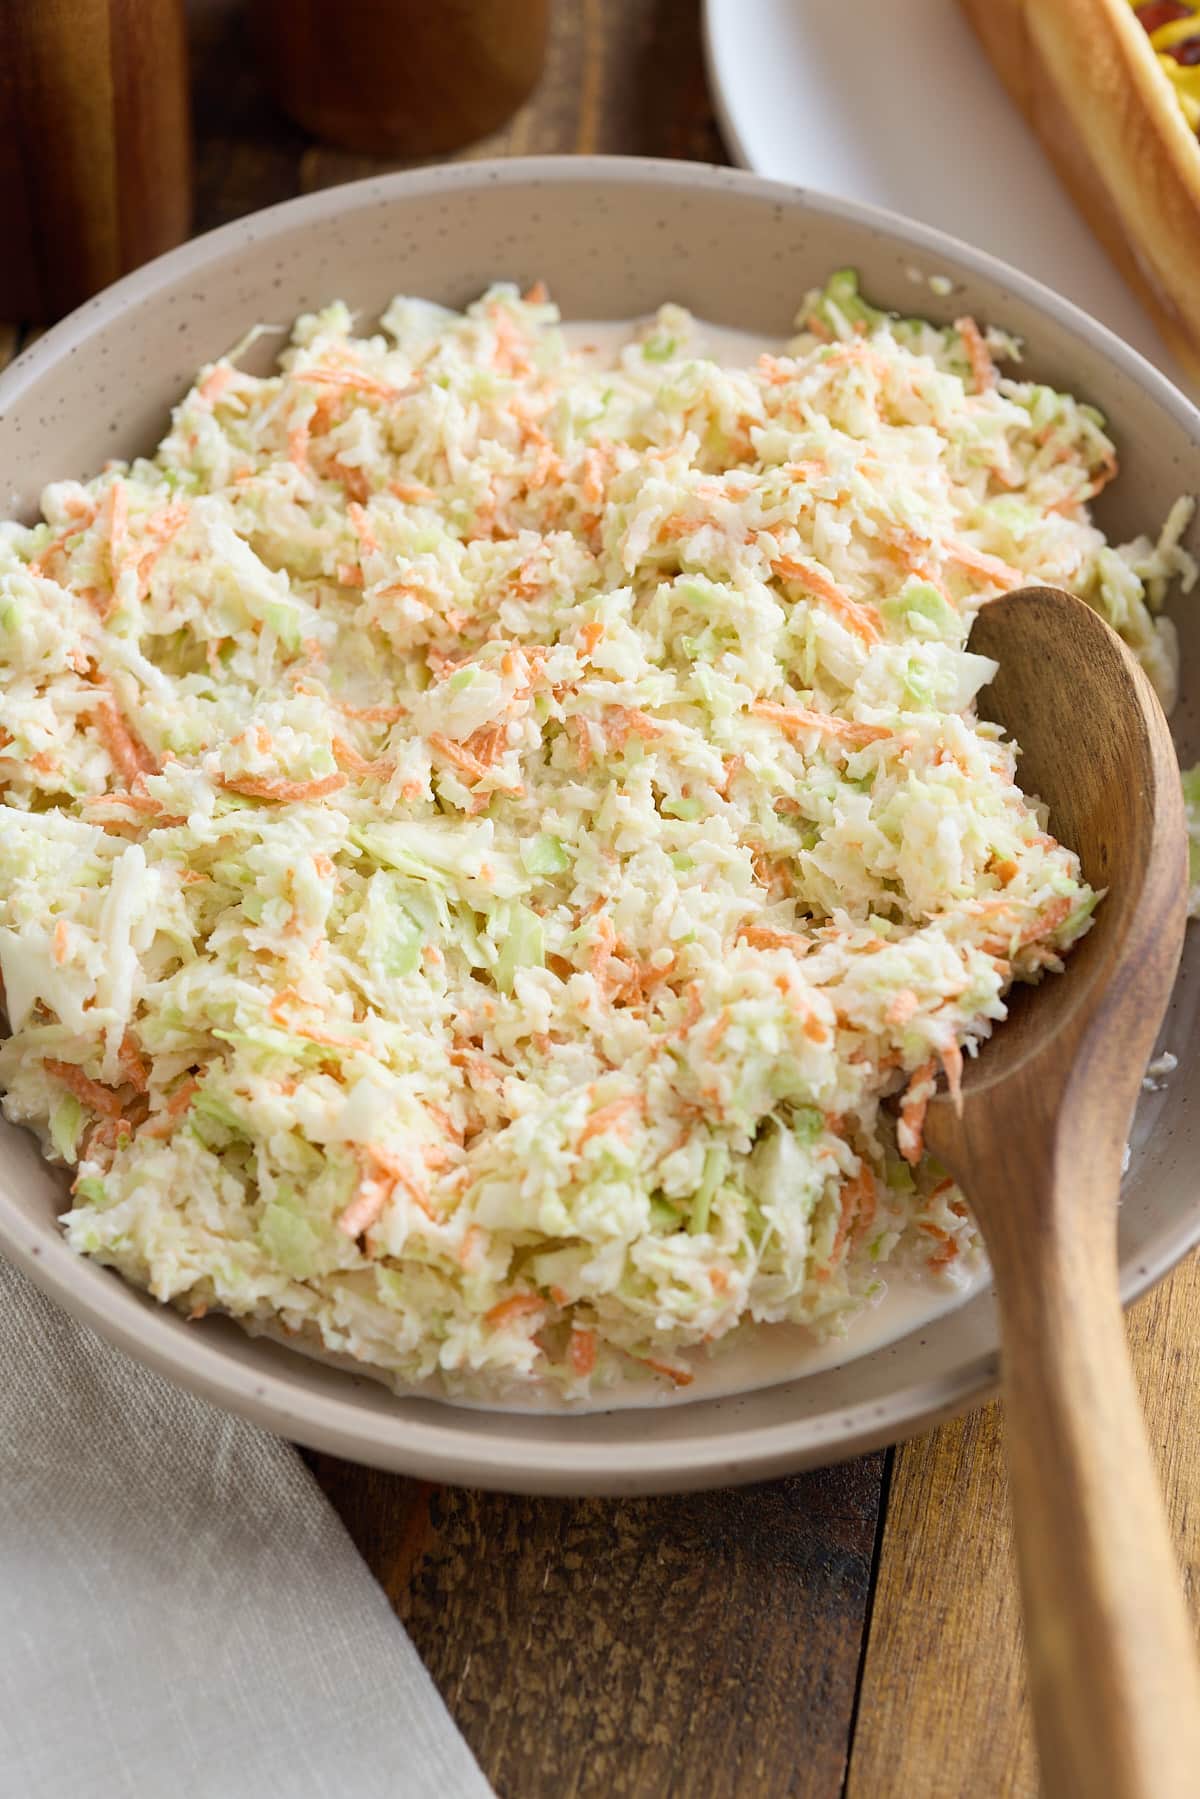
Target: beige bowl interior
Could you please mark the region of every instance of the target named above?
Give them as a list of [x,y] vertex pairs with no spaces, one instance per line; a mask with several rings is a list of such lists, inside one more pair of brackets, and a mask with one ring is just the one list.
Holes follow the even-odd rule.
[[[986,257],[916,225],[733,172],[685,164],[570,158],[456,165],[344,187],[263,212],[184,247],[109,290],[48,334],[0,380],[0,500],[3,516],[29,515],[49,479],[94,472],[106,458],[151,448],[198,366],[233,345],[256,320],[285,325],[298,312],[339,296],[370,317],[398,290],[460,305],[496,278],[545,279],[568,317],[629,317],[672,297],[717,323],[785,335],[803,291],[838,265],[856,265],[871,296],[899,309],[950,319],[964,310],[1013,328],[1027,339],[1029,371],[1099,404],[1115,429],[1124,471],[1102,507],[1110,536],[1156,528],[1171,497],[1200,486],[1200,415],[1145,363],[1073,308]],[[834,1369],[738,1398],[578,1417],[517,1416],[394,1398],[378,1384],[305,1359],[216,1319],[193,1326],[65,1249],[55,1225],[63,1188],[24,1133],[0,1124],[0,1247],[74,1314],[168,1376],[284,1435],[364,1461],[434,1478],[529,1491],[649,1491],[741,1481],[842,1458],[914,1432],[988,1394],[997,1377],[996,1328],[987,1294],[903,1340]],[[1186,1054],[1200,991],[1200,927],[1194,927],[1163,1045],[1181,1057],[1178,1072],[1140,1108],[1121,1218],[1122,1273],[1127,1298],[1160,1277],[1200,1238],[1200,1069]],[[1200,613],[1185,600],[1176,610],[1183,643],[1184,699],[1173,722],[1185,758],[1200,758]],[[913,282],[913,275],[948,274],[954,291],[943,299]]]

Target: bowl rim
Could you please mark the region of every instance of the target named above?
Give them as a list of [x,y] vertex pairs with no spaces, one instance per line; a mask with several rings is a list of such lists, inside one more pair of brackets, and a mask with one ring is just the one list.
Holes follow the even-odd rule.
[[[78,1258],[55,1233],[48,1243],[0,1189],[0,1248],[51,1298],[116,1346],[177,1384],[284,1437],[351,1459],[425,1478],[515,1491],[547,1493],[652,1493],[757,1480],[865,1453],[917,1433],[993,1395],[999,1379],[999,1354],[989,1351],[946,1373],[897,1388],[885,1397],[731,1434],[719,1421],[723,1400],[711,1401],[712,1427],[687,1437],[660,1440],[648,1429],[633,1448],[573,1440],[567,1415],[562,1433],[539,1441],[507,1436],[511,1412],[479,1410],[477,1431],[440,1423],[438,1401],[419,1419],[355,1407],[348,1399],[304,1386],[304,1362],[284,1374],[267,1365],[251,1371],[214,1341],[176,1333],[157,1307],[114,1275]],[[1150,362],[1077,306],[1008,264],[950,235],[890,211],[714,164],[619,156],[539,156],[436,164],[348,183],[280,202],[199,235],[122,278],[54,325],[0,375],[0,412],[10,409],[49,366],[85,347],[94,332],[116,318],[130,301],[146,302],[187,274],[204,270],[234,249],[306,223],[316,228],[333,219],[412,197],[502,187],[663,186],[667,191],[735,192],[819,219],[849,221],[897,240],[931,258],[943,256],[1048,316],[1099,351],[1200,444],[1200,411]],[[1127,1304],[1164,1276],[1200,1239],[1200,1192],[1158,1236],[1155,1251],[1122,1270],[1122,1298]]]

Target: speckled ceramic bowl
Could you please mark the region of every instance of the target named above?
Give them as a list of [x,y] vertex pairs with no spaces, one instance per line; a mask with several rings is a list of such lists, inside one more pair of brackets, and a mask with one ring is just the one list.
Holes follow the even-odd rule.
[[[710,320],[773,335],[787,332],[800,294],[836,266],[857,265],[868,293],[888,305],[950,319],[964,311],[1008,325],[1027,338],[1029,370],[1097,403],[1112,421],[1124,471],[1102,506],[1102,524],[1117,536],[1157,525],[1169,497],[1199,485],[1200,415],[1147,364],[1074,308],[986,256],[912,223],[729,171],[633,159],[565,159],[456,164],[335,189],[266,211],[200,239],[127,278],[60,324],[0,378],[0,509],[28,515],[48,479],[94,472],[107,457],[151,448],[198,365],[230,347],[254,321],[288,322],[298,312],[338,295],[370,316],[397,290],[462,304],[495,278],[546,279],[567,316],[627,318],[672,297]],[[738,1397],[646,1410],[579,1416],[518,1416],[394,1398],[379,1384],[308,1360],[215,1318],[193,1326],[67,1250],[55,1227],[64,1189],[24,1132],[1,1126],[0,1247],[57,1300],[124,1349],[187,1387],[286,1436],[370,1463],[438,1479],[531,1491],[651,1491],[749,1480],[845,1457],[913,1433],[989,1395],[997,1379],[997,1330],[986,1293],[909,1337],[836,1368]],[[1160,1277],[1200,1238],[1200,1069],[1186,1054],[1200,990],[1200,930],[1193,934],[1163,1045],[1180,1056],[1180,1070],[1140,1109],[1120,1225],[1124,1291],[1129,1298]],[[1180,607],[1185,696],[1174,721],[1184,755],[1200,757],[1200,610]],[[954,291],[940,300],[913,277],[948,274]]]

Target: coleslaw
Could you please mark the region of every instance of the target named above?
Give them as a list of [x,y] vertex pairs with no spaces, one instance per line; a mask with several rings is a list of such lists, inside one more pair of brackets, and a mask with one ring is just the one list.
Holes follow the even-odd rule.
[[0,957],[11,1033],[0,1055],[5,1110],[73,1172],[68,1241],[194,1317],[215,1308],[408,1386],[435,1376],[446,1393],[596,1395],[629,1376],[686,1388],[697,1358],[772,1320],[837,1333],[884,1290],[888,1262],[927,1264],[930,1281],[962,1280],[981,1254],[961,1195],[922,1151],[924,1107],[1004,1016],[1007,987],[1058,970],[1098,900],[1015,780],[1016,748],[973,705],[995,667],[967,645],[977,607],[1031,578],[1073,587],[1123,632],[1170,705],[1178,664],[1164,597],[1197,571],[1180,542],[1192,503],[1177,501],[1158,537],[1110,547],[1088,513],[1117,464],[1101,415],[1070,397],[996,369],[1018,346],[966,318],[950,329],[876,312],[844,270],[804,301],[793,342],[749,367],[720,367],[688,313],[666,305],[603,367],[570,349],[547,294],[497,285],[462,314],[399,298],[368,337],[340,304],[299,320],[276,373],[258,378],[227,357],[203,370],[154,457],[46,489],[41,523],[0,528],[3,798],[0,814]]

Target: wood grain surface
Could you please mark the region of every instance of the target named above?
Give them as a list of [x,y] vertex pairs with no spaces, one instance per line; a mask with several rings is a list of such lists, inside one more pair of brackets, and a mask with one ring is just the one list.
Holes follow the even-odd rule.
[[[501,1799],[724,1799],[792,1799],[1029,1799],[1038,1790],[1024,1695],[999,1414],[993,1406],[893,1453],[742,1491],[640,1501],[536,1501],[430,1487],[314,1455],[307,1458],[412,1636]],[[471,155],[589,150],[724,160],[705,86],[696,0],[557,0],[546,78],[528,107]],[[311,145],[263,100],[238,0],[190,0],[197,130],[197,228],[208,228],[255,207],[391,165]],[[1200,1267],[1194,1258],[1135,1309],[1130,1322],[1136,1363],[1194,1615],[1200,1616]],[[17,334],[0,327],[0,364],[17,347]]]
[[[891,1472],[847,1790],[849,1799],[873,1799],[892,1794],[951,1799],[977,1794],[993,1799],[1033,1799],[1038,1784],[1024,1680],[1000,1409],[993,1405],[899,1449]],[[1131,1350],[1194,1623],[1200,1626],[1200,1260],[1193,1256],[1128,1314]]]
[[310,1455],[309,1461],[395,1606],[491,1781],[505,1798],[629,1795],[785,1794],[822,1799],[841,1792],[875,1546],[882,1456],[744,1490],[638,1501],[534,1500],[427,1486]]

